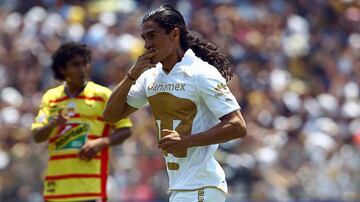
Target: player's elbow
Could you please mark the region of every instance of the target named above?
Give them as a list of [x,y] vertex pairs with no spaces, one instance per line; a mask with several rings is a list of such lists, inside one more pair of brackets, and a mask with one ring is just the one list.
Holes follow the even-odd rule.
[[124,136],[125,136],[125,139],[129,138],[132,134],[133,133],[132,128],[128,127],[130,128],[126,128]]
[[41,143],[46,141],[47,139],[43,137],[42,136],[37,130],[33,130],[35,131],[32,131],[32,136],[35,143]]
[[246,136],[247,132],[246,125],[244,121],[240,120],[235,120],[237,121],[233,122],[234,137],[235,139],[240,138],[242,138]]
[[103,117],[105,122],[114,123],[115,123],[119,120],[121,119],[117,117],[116,114],[114,114],[111,110],[107,109],[106,108],[103,112]]
[[44,141],[36,136],[33,136],[33,139],[35,143],[41,143]]

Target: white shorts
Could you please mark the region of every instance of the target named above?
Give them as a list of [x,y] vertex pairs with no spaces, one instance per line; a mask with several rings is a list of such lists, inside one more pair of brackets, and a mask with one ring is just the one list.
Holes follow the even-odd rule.
[[169,202],[225,202],[226,198],[226,197],[225,193],[218,189],[214,188],[203,188],[205,189],[194,191],[172,191],[170,197]]

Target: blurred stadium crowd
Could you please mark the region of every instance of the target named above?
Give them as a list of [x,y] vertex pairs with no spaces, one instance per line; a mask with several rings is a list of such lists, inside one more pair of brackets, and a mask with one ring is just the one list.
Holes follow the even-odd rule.
[[[229,85],[242,107],[242,112],[248,126],[248,135],[245,139],[222,144],[217,155],[227,175],[231,197],[228,201],[260,201],[321,200],[360,201],[360,1],[352,0],[223,0],[180,0],[172,1],[183,14],[189,27],[220,45],[231,54],[234,66],[234,76]],[[45,144],[36,145],[32,140],[29,128],[37,111],[42,92],[58,83],[52,77],[50,66],[52,53],[64,41],[80,41],[90,45],[93,53],[92,78],[95,82],[112,87],[120,80],[142,50],[143,43],[139,35],[142,16],[151,9],[164,1],[126,0],[85,1],[81,0],[0,0],[0,201],[34,202],[41,201],[42,175],[47,157]],[[164,201],[169,197],[166,193],[168,181],[161,152],[157,147],[154,125],[149,109],[144,108],[132,116],[135,124],[135,134],[121,146],[114,148],[109,181],[108,193],[111,201]]]

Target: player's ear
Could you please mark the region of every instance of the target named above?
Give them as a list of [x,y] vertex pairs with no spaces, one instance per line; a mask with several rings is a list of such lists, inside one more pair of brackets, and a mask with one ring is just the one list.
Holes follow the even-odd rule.
[[62,66],[58,69],[60,74],[64,77],[65,77],[65,70],[66,66]]
[[180,29],[177,27],[175,27],[172,31],[172,37],[174,41],[175,42],[180,40]]

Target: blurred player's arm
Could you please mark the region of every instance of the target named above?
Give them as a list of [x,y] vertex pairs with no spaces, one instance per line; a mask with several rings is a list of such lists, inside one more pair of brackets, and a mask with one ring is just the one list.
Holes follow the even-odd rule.
[[40,143],[46,141],[49,137],[51,133],[55,126],[53,124],[49,124],[49,125],[44,126],[40,128],[37,128],[32,131],[33,135],[33,138],[36,143]]
[[118,145],[122,143],[128,138],[130,137],[132,133],[132,129],[129,127],[124,128],[115,129],[115,131],[108,137],[107,138],[106,142],[108,146]]
[[33,138],[35,142],[40,143],[45,141],[48,140],[49,136],[51,135],[52,131],[55,127],[63,124],[66,122],[66,118],[63,117],[60,110],[58,114],[58,115],[51,117],[49,121],[45,126],[33,129],[32,131],[33,135]]
[[87,141],[83,147],[81,149],[79,153],[80,159],[85,160],[90,160],[95,157],[97,153],[106,147],[120,144],[126,140],[127,138],[131,136],[132,132],[131,128],[129,127],[123,127],[125,128],[121,128],[115,129],[113,133],[109,136]]

